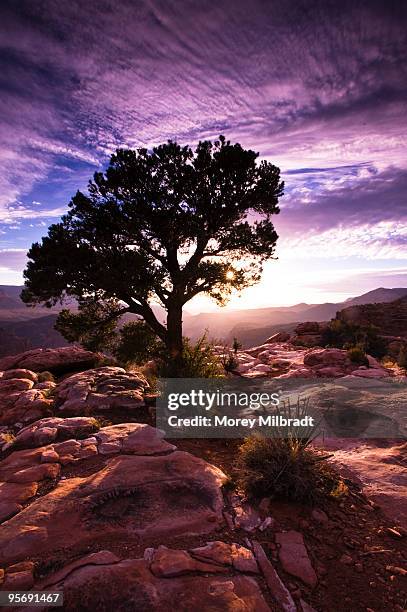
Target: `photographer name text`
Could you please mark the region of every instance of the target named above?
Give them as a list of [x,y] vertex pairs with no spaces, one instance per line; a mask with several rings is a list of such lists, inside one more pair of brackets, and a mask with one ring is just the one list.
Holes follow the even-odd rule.
[[168,425],[171,427],[185,428],[186,427],[242,427],[252,429],[255,427],[314,427],[314,417],[308,416],[304,416],[301,418],[289,418],[279,415],[269,415],[267,416],[261,415],[254,417],[240,417],[236,418],[228,416],[224,416],[214,415],[213,417],[198,415],[191,417],[179,417],[175,415],[168,416]]

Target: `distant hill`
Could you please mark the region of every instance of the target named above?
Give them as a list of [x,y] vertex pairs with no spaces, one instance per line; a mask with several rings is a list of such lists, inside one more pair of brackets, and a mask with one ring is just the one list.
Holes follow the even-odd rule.
[[407,288],[379,288],[368,292],[360,296],[354,298],[350,298],[345,301],[344,304],[346,307],[356,305],[361,305],[369,303],[385,303],[392,302],[397,299],[401,298],[407,295]]
[[370,325],[377,327],[384,336],[407,337],[407,294],[396,301],[364,304],[354,304],[345,308],[338,313],[337,318],[344,321],[355,323],[365,326]]
[[[230,343],[235,335],[245,348],[260,343],[273,333],[284,330],[292,331],[297,323],[308,321],[325,321],[335,317],[337,312],[345,308],[364,304],[390,302],[407,295],[407,288],[379,288],[364,294],[347,300],[341,303],[310,304],[300,303],[293,306],[238,310],[221,310],[216,312],[193,315],[186,312],[184,316],[184,334],[194,339],[200,337],[207,328],[209,337]],[[20,299],[21,286],[12,286],[0,285],[0,352],[2,356],[19,352],[31,348],[63,346],[67,344],[61,335],[54,330],[55,319],[61,307],[57,306],[50,309],[43,307],[27,308]],[[164,320],[164,311],[158,306],[153,308],[160,320]],[[124,321],[135,320],[135,315],[125,315]]]

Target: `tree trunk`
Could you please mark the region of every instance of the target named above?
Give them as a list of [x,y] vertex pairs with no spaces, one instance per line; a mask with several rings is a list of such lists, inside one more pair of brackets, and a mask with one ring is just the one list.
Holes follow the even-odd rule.
[[182,337],[182,305],[178,302],[173,302],[168,304],[167,319],[167,334],[166,343],[169,355],[174,362],[179,362],[181,358],[183,346]]

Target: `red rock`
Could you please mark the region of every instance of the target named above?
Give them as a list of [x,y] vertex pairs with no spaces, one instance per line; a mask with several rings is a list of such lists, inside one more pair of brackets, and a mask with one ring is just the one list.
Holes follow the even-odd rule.
[[79,347],[70,346],[52,349],[35,349],[11,356],[0,359],[0,370],[20,369],[22,368],[38,372],[48,371],[59,374],[77,369],[86,369],[95,365],[98,361],[100,357],[98,354],[87,351]]
[[112,454],[119,452],[141,455],[147,455],[169,451],[175,449],[175,446],[163,440],[163,433],[157,429],[146,424],[132,423],[124,423],[102,428],[94,435],[99,442],[99,452],[102,454]]
[[276,533],[276,542],[280,545],[279,558],[283,568],[287,573],[297,577],[312,588],[316,586],[318,580],[315,571],[312,566],[305,546],[303,537],[301,533],[294,531]]
[[253,540],[252,543],[254,553],[265,580],[270,592],[284,612],[297,612],[297,608],[290,593],[281,580],[277,572],[267,557],[262,547],[258,542]]
[[232,565],[237,570],[246,573],[258,573],[258,569],[256,561],[252,552],[248,549],[238,544],[230,544],[220,541],[208,542],[206,546],[193,549],[190,552],[192,556],[198,559],[216,564],[227,565]]
[[1,523],[9,519],[22,510],[22,506],[14,501],[2,501],[0,504],[0,523]]
[[109,565],[117,563],[121,560],[111,552],[106,550],[102,550],[88,555],[69,563],[53,574],[42,581],[41,585],[43,589],[48,589],[53,585],[63,580],[76,569],[89,565]]
[[29,571],[33,572],[34,568],[34,563],[31,561],[23,561],[18,563],[11,565],[7,567],[7,572],[8,574],[25,571]]
[[212,573],[226,572],[226,569],[216,564],[205,563],[192,558],[186,551],[169,549],[165,546],[161,546],[154,552],[150,568],[155,577],[172,577],[194,572],[208,572]]
[[404,464],[407,448],[406,443],[388,447],[376,447],[372,442],[369,446],[364,439],[363,444],[356,452],[354,446],[347,449],[341,449],[334,452],[334,457],[331,461],[335,463],[336,467],[348,477],[352,477],[363,484],[363,491],[376,507],[380,506],[384,513],[392,520],[407,525],[407,482],[406,469]]
[[2,587],[2,589],[12,591],[25,590],[29,590],[34,586],[33,570],[26,570],[25,571],[21,571],[10,573],[7,570],[5,577]]
[[15,392],[28,390],[32,388],[34,384],[32,380],[19,378],[12,379],[8,379],[0,378],[0,394],[9,394]]
[[317,349],[309,351],[304,357],[304,365],[313,367],[321,365],[336,365],[343,364],[348,361],[347,351],[339,349],[331,348],[326,349]]
[[[171,611],[175,609],[190,611],[196,610],[209,611],[221,610],[227,612],[270,612],[257,584],[253,579],[242,575],[221,577],[201,576],[182,576],[171,578],[157,578],[151,573],[144,559],[128,559],[107,565],[88,564],[70,571],[63,581],[55,582],[53,575],[47,578],[46,588],[56,590],[64,590],[64,609],[68,612],[75,612],[80,609],[84,612],[92,612],[96,610],[118,610],[122,609],[143,610],[154,612]],[[39,581],[34,588],[41,590],[45,582]]]
[[18,483],[0,482],[0,498],[3,502],[7,500],[13,500],[22,503],[26,501],[35,495],[37,491],[38,487],[37,483],[33,482],[29,483]]
[[[101,469],[85,477],[60,480],[56,487],[30,504],[24,511],[2,526],[0,533],[0,558],[10,561],[46,554],[56,549],[74,546],[85,541],[97,542],[99,538],[123,536],[131,531],[135,537],[155,538],[159,537],[211,533],[223,523],[222,513],[224,502],[221,487],[226,477],[219,469],[186,452],[176,451],[165,455],[152,456],[122,455],[109,459]],[[30,538],[21,539],[20,533],[28,527],[37,530],[39,541]],[[37,462],[44,449],[36,449],[28,451],[16,451],[13,455],[20,453],[20,462],[27,458],[25,454],[37,452]],[[110,520],[120,512],[120,523]],[[52,466],[59,464],[41,464],[41,467]],[[207,520],[208,516],[214,517],[214,523]]]
[[32,382],[37,383],[38,377],[36,373],[31,371],[27,369],[13,369],[15,370],[10,370],[3,372],[3,376],[2,376],[1,380],[16,379],[22,379],[31,380]]
[[[0,562],[4,563],[12,560],[26,558],[28,549],[33,555],[47,539],[47,530],[43,527],[22,524],[18,529],[11,541],[7,542],[0,552]],[[2,530],[10,526],[10,522],[2,526]],[[12,528],[14,530],[14,524]]]
[[7,478],[6,482],[19,483],[26,483],[37,482],[46,479],[55,479],[59,474],[61,469],[59,464],[55,463],[47,463],[43,464],[37,465],[19,471]]
[[99,413],[104,410],[119,408],[129,410],[138,408],[144,404],[143,396],[144,390],[148,389],[148,384],[145,378],[141,373],[127,372],[122,368],[106,366],[85,371],[71,376],[58,385],[55,396],[56,402],[60,410],[67,415],[89,415],[95,412]]
[[298,335],[306,333],[316,333],[320,331],[320,324],[317,322],[304,322],[299,324],[298,324],[294,331]]
[[41,463],[57,463],[59,460],[59,455],[55,451],[51,449],[46,449],[41,455],[41,460],[40,458]]

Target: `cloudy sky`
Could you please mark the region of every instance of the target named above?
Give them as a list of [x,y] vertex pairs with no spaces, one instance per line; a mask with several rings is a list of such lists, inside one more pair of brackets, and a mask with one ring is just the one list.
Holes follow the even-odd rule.
[[[381,286],[392,287],[407,286],[407,3],[403,0],[321,0],[80,0],[1,0],[0,107],[0,284],[21,283],[26,251],[66,209],[71,195],[79,188],[84,188],[94,171],[103,168],[115,147],[151,146],[171,138],[190,144],[222,134],[254,149],[280,167],[287,187],[275,225],[279,233],[278,261],[267,264],[262,283],[232,301],[235,308],[301,302],[336,301]],[[196,310],[209,306],[201,301],[192,306]]]

